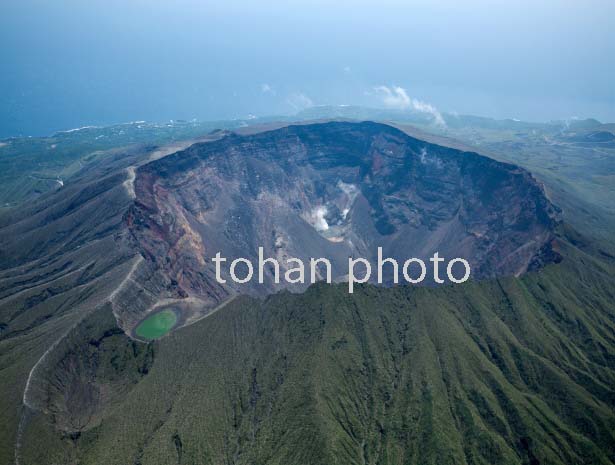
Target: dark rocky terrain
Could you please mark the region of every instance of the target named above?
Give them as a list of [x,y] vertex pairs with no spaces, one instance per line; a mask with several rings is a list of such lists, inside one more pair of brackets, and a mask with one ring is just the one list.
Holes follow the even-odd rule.
[[[199,144],[138,168],[135,181],[136,201],[126,218],[137,248],[165,274],[169,283],[176,285],[178,296],[192,295],[217,302],[235,292],[263,295],[281,288],[274,286],[270,269],[263,285],[236,285],[227,278],[227,286],[221,287],[214,279],[211,257],[219,251],[230,260],[242,256],[256,263],[258,246],[264,247],[264,257],[275,257],[282,265],[289,256],[309,262],[309,257],[326,257],[332,261],[334,279],[347,274],[347,256],[364,257],[375,263],[377,247],[383,247],[383,256],[395,258],[400,264],[412,256],[426,260],[437,251],[441,256],[466,258],[472,266],[472,276],[477,279],[506,275],[517,275],[557,259],[552,249],[558,210],[547,200],[541,187],[526,170],[472,153],[438,146],[413,138],[389,126],[373,123],[329,123],[289,127],[244,137],[232,135],[211,143]],[[391,275],[385,275],[385,282],[391,282]]]

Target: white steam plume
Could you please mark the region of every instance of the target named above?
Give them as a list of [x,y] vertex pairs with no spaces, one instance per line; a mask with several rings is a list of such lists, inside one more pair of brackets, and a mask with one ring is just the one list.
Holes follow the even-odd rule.
[[445,128],[446,124],[440,112],[431,104],[409,97],[405,89],[399,86],[392,86],[390,87],[382,85],[374,88],[377,93],[382,96],[382,102],[386,107],[402,110],[406,110],[410,109],[422,113],[431,115],[435,124],[436,124]]

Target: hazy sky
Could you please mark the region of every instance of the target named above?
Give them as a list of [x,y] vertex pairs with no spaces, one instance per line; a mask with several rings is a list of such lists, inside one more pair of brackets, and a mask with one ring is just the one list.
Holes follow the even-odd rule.
[[332,104],[386,105],[386,93],[374,90],[379,86],[402,86],[409,97],[430,103],[442,111],[537,120],[592,116],[602,120],[615,121],[615,0],[483,1],[442,0],[438,1],[293,1],[99,0],[0,0],[0,136],[42,134],[79,126],[143,120],[243,118],[250,114],[261,115],[289,113],[309,105]]

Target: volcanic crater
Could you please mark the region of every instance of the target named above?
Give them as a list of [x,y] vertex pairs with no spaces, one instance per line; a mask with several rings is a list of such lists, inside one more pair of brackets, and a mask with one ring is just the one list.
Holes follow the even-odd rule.
[[[227,279],[226,285],[216,281],[211,258],[218,252],[230,259],[241,257],[258,262],[258,248],[262,246],[266,256],[276,258],[283,267],[286,259],[293,256],[307,263],[311,257],[324,257],[331,261],[334,279],[344,279],[348,257],[363,257],[375,262],[377,247],[382,247],[384,255],[402,263],[411,256],[426,260],[436,252],[443,258],[463,257],[471,264],[473,280],[520,274],[559,259],[553,247],[560,211],[548,200],[541,185],[524,169],[477,154],[431,144],[414,138],[391,126],[370,122],[329,122],[317,124],[297,125],[245,136],[231,133],[213,142],[197,143],[184,150],[138,167],[134,183],[136,199],[125,218],[134,244],[179,299],[191,297],[212,307],[237,294],[266,295],[284,286],[301,292],[308,284],[274,284],[272,268],[267,270],[263,285],[255,281],[240,285]],[[385,275],[385,284],[392,284],[391,275]]]

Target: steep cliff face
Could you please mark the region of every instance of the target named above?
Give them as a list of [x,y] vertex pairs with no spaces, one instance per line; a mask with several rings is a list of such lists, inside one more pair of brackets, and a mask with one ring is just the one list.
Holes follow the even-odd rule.
[[[276,289],[271,268],[267,270],[264,285],[255,280],[240,287],[228,280],[225,286],[216,282],[210,258],[218,252],[230,259],[244,257],[256,263],[258,247],[264,247],[264,256],[277,258],[284,270],[285,258],[296,257],[307,263],[310,257],[325,257],[331,260],[334,278],[341,278],[347,271],[348,256],[361,256],[375,262],[377,248],[401,263],[412,256],[426,260],[435,252],[448,259],[460,257],[470,261],[473,279],[518,274],[557,258],[551,249],[558,212],[529,173],[513,165],[501,163],[482,156],[426,143],[383,124],[339,122],[289,127],[249,136],[230,135],[214,142],[200,144],[138,168],[135,182],[136,200],[126,219],[137,246],[164,274],[179,296],[193,295],[219,301],[236,291],[261,295]],[[391,283],[390,273],[384,280]]]

